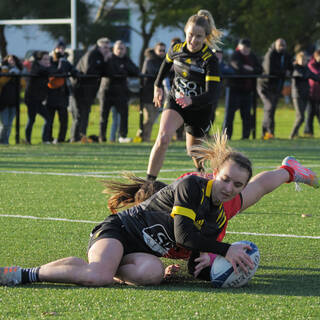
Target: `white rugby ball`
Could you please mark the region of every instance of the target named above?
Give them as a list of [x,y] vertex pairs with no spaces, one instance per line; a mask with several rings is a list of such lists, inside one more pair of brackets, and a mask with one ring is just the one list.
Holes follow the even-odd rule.
[[214,287],[219,288],[237,287],[241,287],[247,284],[251,280],[255,273],[258,267],[260,260],[260,255],[258,247],[252,242],[248,241],[240,241],[232,244],[248,244],[253,249],[251,250],[246,249],[245,251],[250,257],[254,264],[254,268],[249,270],[248,274],[246,274],[238,267],[239,274],[235,273],[233,268],[230,262],[222,256],[218,255],[215,259],[212,265],[210,275],[211,281]]

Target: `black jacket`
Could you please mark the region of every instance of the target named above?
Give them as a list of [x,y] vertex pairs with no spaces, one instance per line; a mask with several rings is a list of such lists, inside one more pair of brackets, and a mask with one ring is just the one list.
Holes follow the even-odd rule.
[[31,100],[44,101],[47,99],[48,93],[48,75],[56,72],[56,69],[53,67],[45,67],[39,64],[39,62],[35,60],[32,64],[31,71],[31,75],[35,76],[39,76],[37,77],[29,77],[28,79],[26,88],[25,93],[25,101]]
[[[7,107],[14,107],[18,104],[20,97],[20,83],[19,85],[20,78],[18,77],[12,77],[2,88],[0,91],[0,110],[1,110]],[[9,68],[9,74],[12,73],[16,73],[14,74],[21,73],[19,69],[15,67],[16,68]]]
[[[235,50],[231,57],[230,64],[236,74],[241,75],[254,75],[262,73],[262,67],[258,59],[254,53],[250,52],[250,54],[246,56],[242,54],[239,50]],[[237,90],[244,92],[250,92],[255,89],[255,78],[231,78],[228,82],[230,87]],[[250,65],[253,69],[253,71],[250,71],[244,68],[244,65]]]
[[[50,106],[55,107],[62,106],[66,107],[68,104],[68,98],[70,93],[69,90],[68,83],[69,79],[65,77],[65,83],[61,87],[53,89],[49,88],[48,91],[47,105],[50,107]],[[52,56],[51,58],[51,63],[52,65],[55,69],[57,73],[61,73],[65,75],[77,76],[79,72],[75,69],[75,68],[67,59],[67,55],[63,55],[65,56],[59,58],[59,60],[53,60]]]
[[139,69],[128,56],[119,57],[113,54],[112,53],[112,57],[107,61],[107,66],[109,77],[106,81],[101,81],[100,92],[101,94],[105,94],[109,96],[123,98],[129,98],[129,91],[128,87],[127,78],[131,76],[139,76]]
[[100,77],[86,78],[78,78],[71,81],[74,88],[82,92],[82,95],[87,97],[93,98],[95,97],[100,85],[100,81],[102,76],[109,76],[108,68],[108,64],[104,60],[104,58],[99,49],[97,45],[95,47],[84,54],[80,59],[75,68],[82,74],[89,75],[96,75]]
[[142,97],[144,102],[147,103],[153,103],[154,85],[154,83],[161,65],[164,59],[155,54],[154,50],[152,49],[147,49],[145,53],[145,58],[142,69],[142,74],[146,74],[150,77],[145,77],[143,80]]
[[309,95],[309,83],[308,79],[312,79],[316,81],[320,81],[320,77],[312,72],[310,70],[307,66],[304,66],[296,64],[295,66],[294,64],[294,70],[292,76],[293,76],[292,83],[292,98],[299,98],[308,99]]
[[263,90],[264,89],[270,90],[276,93],[280,93],[282,90],[287,70],[291,72],[293,68],[291,56],[287,52],[281,53],[277,52],[275,48],[275,41],[270,47],[264,57],[262,67],[263,65],[263,75],[271,75],[279,77],[277,78],[262,78],[258,79],[258,87]]

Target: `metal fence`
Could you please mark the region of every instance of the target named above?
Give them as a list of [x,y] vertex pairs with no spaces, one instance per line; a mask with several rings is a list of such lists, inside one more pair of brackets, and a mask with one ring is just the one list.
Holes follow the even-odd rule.
[[[9,77],[14,79],[16,85],[17,91],[15,92],[19,93],[16,98],[16,131],[15,140],[16,144],[20,144],[20,105],[21,101],[20,99],[21,83],[20,78],[40,77],[44,76],[38,76],[27,73],[16,74],[4,73],[0,73],[0,77]],[[139,91],[137,95],[139,102],[139,127],[142,132],[143,128],[143,101],[142,94],[143,82],[144,78],[149,78],[152,76],[144,74],[141,74],[137,77],[129,77],[139,79]],[[257,94],[257,90],[253,90],[253,99],[251,111],[251,135],[253,139],[256,139],[256,124]],[[269,76],[258,74],[260,75],[228,75],[222,76],[222,79],[241,78],[251,78],[255,80],[255,88],[257,78],[278,78],[274,76]],[[65,74],[53,74],[46,77],[54,77],[67,78],[72,76]],[[102,76],[92,75],[78,75],[77,78],[99,78]],[[117,75],[112,76],[116,77]]]

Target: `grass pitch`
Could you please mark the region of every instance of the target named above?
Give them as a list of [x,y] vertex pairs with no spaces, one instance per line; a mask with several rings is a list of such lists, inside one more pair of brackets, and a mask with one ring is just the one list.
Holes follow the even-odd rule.
[[[245,239],[255,242],[260,249],[261,261],[256,274],[248,286],[237,289],[213,289],[209,283],[194,280],[188,275],[183,261],[182,270],[175,279],[153,287],[132,287],[121,285],[99,288],[89,288],[70,285],[44,283],[15,287],[0,287],[0,319],[41,319],[51,317],[58,319],[259,319],[320,319],[320,230],[320,208],[319,191],[302,185],[302,192],[294,192],[294,184],[287,184],[265,197],[258,203],[230,221],[225,241],[232,242]],[[34,146],[21,145],[0,146],[0,220],[1,226],[0,265],[19,265],[25,267],[37,266],[53,260],[67,256],[86,257],[86,249],[91,228],[107,216],[106,197],[101,193],[103,189],[102,180],[117,177],[122,170],[129,170],[144,178],[152,143],[132,144],[74,144],[44,145],[40,144],[41,121],[37,121],[33,134]],[[293,155],[320,175],[319,157],[320,153],[319,128],[316,124],[316,139],[287,140],[294,120],[294,114],[292,108],[279,108],[276,135],[278,139],[271,141],[251,140],[239,141],[241,129],[239,118],[236,118],[234,139],[229,144],[251,157],[254,167],[254,174],[277,167],[285,156]],[[186,154],[184,143],[172,142],[159,178],[168,183],[184,172],[193,169],[192,164]],[[137,129],[138,117],[136,108],[131,107],[129,135],[133,138]],[[93,107],[88,134],[97,134],[97,107]],[[219,109],[216,127],[221,128],[223,109]],[[262,112],[258,109],[258,138]],[[26,120],[24,110],[22,110],[22,125]],[[163,259],[165,265],[174,262]],[[302,214],[312,215],[303,219]]]

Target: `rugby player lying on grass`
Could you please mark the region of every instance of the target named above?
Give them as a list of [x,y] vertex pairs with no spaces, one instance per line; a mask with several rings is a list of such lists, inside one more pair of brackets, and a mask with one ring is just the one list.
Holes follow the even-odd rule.
[[[216,253],[223,256],[233,265],[235,271],[237,263],[245,272],[254,266],[244,249],[250,246],[242,244],[231,245],[222,241],[226,231],[228,220],[238,213],[259,201],[261,197],[287,182],[301,182],[316,188],[320,186],[315,173],[304,167],[292,157],[285,158],[280,168],[270,171],[260,173],[251,179],[252,169],[250,160],[242,154],[228,147],[226,135],[217,134],[212,145],[195,147],[194,154],[202,163],[209,162],[213,174],[209,174],[205,177],[189,174],[167,186],[159,181],[146,181],[131,175],[131,183],[106,182],[107,192],[113,194],[109,201],[109,209],[114,212],[92,230],[88,252],[88,262],[76,257],[67,257],[35,268],[5,267],[0,268],[0,285],[13,285],[40,282],[70,283],[88,286],[104,286],[119,282],[137,285],[156,285],[175,270],[175,266],[167,268],[166,273],[160,257],[189,259],[189,272],[203,279],[208,279],[208,270]],[[117,212],[116,211],[129,205],[134,205],[128,209]],[[199,252],[204,252],[198,259]]]

